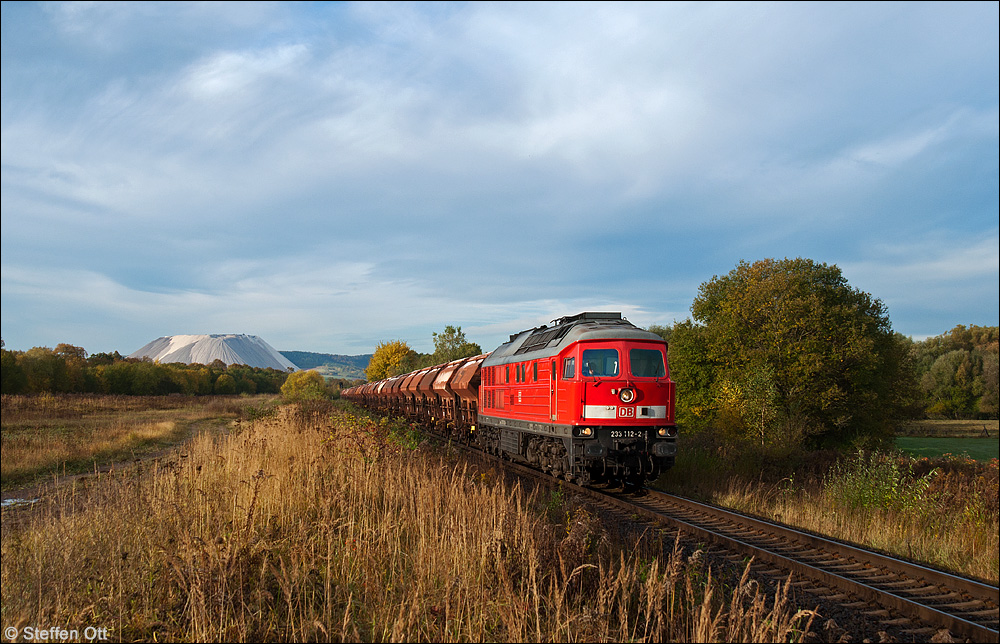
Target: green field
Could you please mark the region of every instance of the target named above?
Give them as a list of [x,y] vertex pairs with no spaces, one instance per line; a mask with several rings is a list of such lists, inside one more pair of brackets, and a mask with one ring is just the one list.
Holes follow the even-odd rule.
[[896,446],[901,450],[917,457],[936,457],[948,453],[955,455],[960,455],[964,454],[975,460],[984,462],[1000,457],[1000,443],[995,436],[990,438],[943,438],[911,437],[901,436],[896,438]]

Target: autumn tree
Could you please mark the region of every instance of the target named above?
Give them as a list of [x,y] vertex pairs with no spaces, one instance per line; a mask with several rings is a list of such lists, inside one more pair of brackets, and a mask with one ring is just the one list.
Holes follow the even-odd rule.
[[0,386],[0,391],[4,394],[20,394],[28,389],[28,381],[24,371],[18,363],[18,358],[16,353],[2,348],[2,365],[0,365],[0,374],[2,374],[2,386]]
[[281,387],[282,397],[289,402],[299,402],[311,400],[321,400],[328,397],[325,380],[321,374],[313,370],[296,371],[289,375]]
[[881,438],[891,435],[891,423],[898,418],[904,393],[913,385],[907,348],[893,332],[883,303],[869,294],[849,286],[838,267],[800,258],[779,260],[767,259],[752,263],[742,262],[726,276],[716,276],[701,285],[691,308],[695,323],[674,331],[674,344],[680,341],[688,353],[671,357],[672,363],[699,378],[696,383],[682,383],[681,400],[686,386],[702,388],[691,397],[709,410],[705,415],[727,415],[740,431],[765,443],[797,443],[809,436],[841,443],[869,436]]
[[404,341],[400,340],[379,342],[365,371],[368,381],[373,382],[407,372],[416,355]]
[[49,392],[54,393],[64,393],[68,391],[69,382],[65,360],[48,347],[35,347],[17,355],[17,360],[27,380],[27,391],[33,393]]
[[84,348],[64,343],[59,343],[54,350],[54,354],[64,361],[66,372],[66,390],[70,392],[83,392],[86,388],[86,371],[88,354]]
[[222,395],[229,395],[237,393],[237,382],[232,376],[227,373],[222,373],[216,380],[214,386],[214,393]]

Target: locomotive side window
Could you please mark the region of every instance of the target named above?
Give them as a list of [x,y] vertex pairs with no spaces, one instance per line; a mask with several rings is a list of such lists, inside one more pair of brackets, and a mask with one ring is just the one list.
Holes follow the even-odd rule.
[[629,354],[630,369],[633,376],[638,377],[665,377],[665,372],[663,355],[659,350],[639,349],[630,349]]
[[617,349],[589,349],[582,352],[582,375],[586,377],[610,377],[617,376],[619,372],[619,358]]
[[538,380],[538,363],[537,361],[533,363],[533,382],[537,382]]
[[563,374],[563,379],[572,379],[575,375],[575,357],[568,357],[564,359]]

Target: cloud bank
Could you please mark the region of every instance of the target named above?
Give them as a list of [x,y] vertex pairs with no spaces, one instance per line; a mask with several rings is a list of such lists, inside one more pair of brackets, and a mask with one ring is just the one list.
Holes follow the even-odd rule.
[[250,333],[282,349],[363,354],[384,339],[403,338],[420,351],[431,349],[431,333],[454,323],[487,349],[528,326],[584,310],[620,310],[640,326],[684,319],[699,284],[747,259],[801,256],[839,265],[850,283],[886,301],[896,330],[915,337],[941,333],[958,324],[998,324],[998,12],[996,4],[764,4],[748,3],[592,4],[4,3],[2,30],[2,300],[4,341],[14,348],[70,342],[94,351],[130,352],[152,337],[182,333]]

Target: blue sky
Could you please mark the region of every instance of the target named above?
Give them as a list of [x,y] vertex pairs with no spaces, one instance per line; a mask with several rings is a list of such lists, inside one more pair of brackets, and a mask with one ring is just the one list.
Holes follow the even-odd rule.
[[402,339],[419,351],[432,351],[431,333],[453,323],[489,351],[514,332],[585,310],[619,310],[639,326],[685,320],[699,285],[745,261],[800,256],[839,266],[850,284],[883,300],[896,331],[920,339],[962,324],[998,325],[998,212],[998,3],[976,3],[364,4],[300,3],[2,3],[2,335],[8,349],[72,343],[88,350],[131,352],[161,335],[249,332],[281,350],[366,354],[381,340]]

